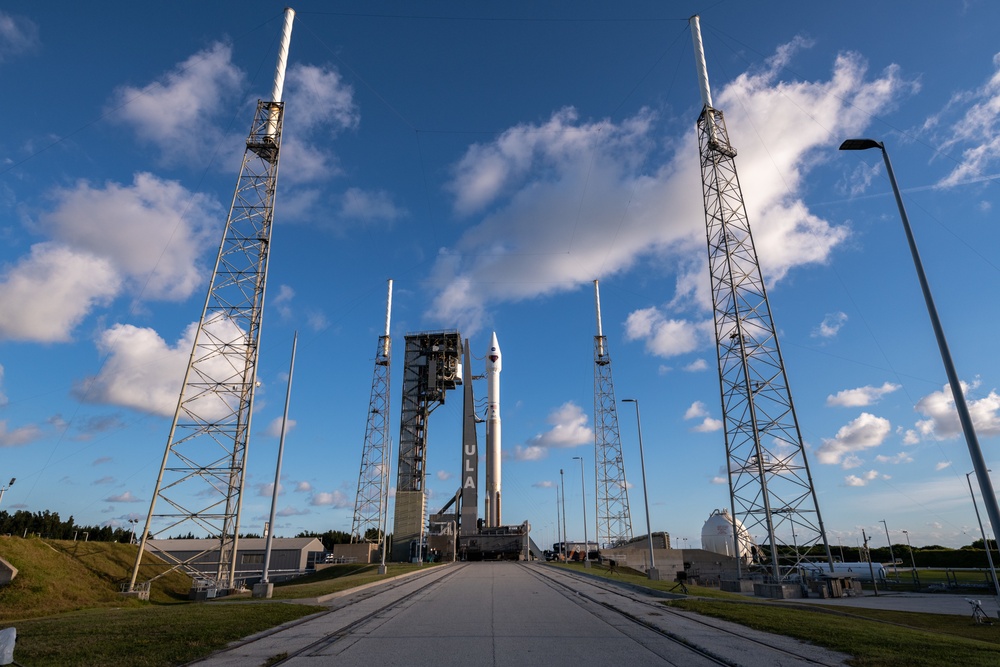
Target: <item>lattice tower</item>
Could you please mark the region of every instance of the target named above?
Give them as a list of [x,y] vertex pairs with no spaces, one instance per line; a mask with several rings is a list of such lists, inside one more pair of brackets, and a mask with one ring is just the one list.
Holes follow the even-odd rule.
[[388,493],[388,456],[390,417],[390,379],[391,345],[389,326],[391,309],[392,281],[389,279],[385,334],[379,337],[375,360],[354,516],[352,526],[352,542],[365,542],[381,544],[384,535],[383,516]]
[[150,531],[166,536],[182,531],[211,537],[211,546],[182,562],[162,551],[158,555],[171,563],[172,569],[181,568],[204,579],[205,574],[189,564],[210,562],[220,589],[234,588],[240,515],[255,386],[283,120],[284,105],[280,100],[294,11],[287,10],[271,101],[258,101],[234,195],[164,453],[130,582],[133,591]]
[[632,538],[632,528],[612,374],[612,366],[606,338],[603,334],[598,281],[594,280],[597,321],[597,334],[594,338],[595,346],[594,421],[595,429],[597,542],[600,548],[608,548],[629,542]]
[[[722,112],[711,107],[705,73],[702,93],[707,99],[697,124],[699,139],[711,285],[732,512],[749,535],[765,535],[766,544],[756,551],[757,562],[767,567],[775,581],[785,578],[800,561],[824,558],[833,565],[793,403],[735,165],[736,152],[730,144]],[[695,36],[696,54],[705,67],[699,31]],[[734,553],[739,553],[738,532],[734,530]],[[697,29],[695,16],[691,28]]]

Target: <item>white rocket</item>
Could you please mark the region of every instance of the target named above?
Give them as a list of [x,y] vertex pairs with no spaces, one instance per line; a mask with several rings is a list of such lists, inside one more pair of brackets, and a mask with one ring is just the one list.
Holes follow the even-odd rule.
[[500,373],[502,369],[502,356],[495,331],[493,332],[489,351],[486,357],[485,371],[487,382],[486,451],[486,474],[485,527],[496,527],[501,525],[501,426],[499,405],[500,397]]

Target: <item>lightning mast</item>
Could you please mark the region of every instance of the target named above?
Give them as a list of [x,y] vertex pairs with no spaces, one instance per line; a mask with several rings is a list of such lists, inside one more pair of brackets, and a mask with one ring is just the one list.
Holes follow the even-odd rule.
[[606,338],[603,334],[598,280],[594,280],[597,332],[594,338],[595,348],[595,378],[594,417],[596,472],[597,539],[599,547],[612,547],[632,540],[632,530],[614,390],[611,361]]
[[[699,138],[711,284],[732,511],[734,519],[742,523],[747,535],[766,534],[765,559],[775,581],[781,581],[798,562],[821,555],[811,550],[819,548],[832,568],[832,555],[826,537],[757,256],[741,192],[735,162],[736,150],[730,145],[722,111],[713,108],[698,15],[690,18],[698,79],[703,105],[697,124]],[[734,553],[741,553],[738,541],[741,531],[733,530]]]
[[388,467],[387,447],[389,443],[390,375],[391,348],[390,333],[390,323],[392,296],[392,280],[389,281],[384,335],[379,337],[376,353],[365,437],[352,530],[352,542],[365,542],[381,544],[384,537],[382,521],[384,504],[387,499],[388,485]]
[[270,100],[259,100],[210,284],[170,430],[128,590],[133,592],[141,563],[153,525],[158,534],[185,531],[207,534],[212,546],[184,561],[160,552],[174,567],[195,571],[188,564],[212,562],[219,588],[234,588],[241,505],[255,387],[283,119],[282,93],[294,12],[286,7],[277,65]]

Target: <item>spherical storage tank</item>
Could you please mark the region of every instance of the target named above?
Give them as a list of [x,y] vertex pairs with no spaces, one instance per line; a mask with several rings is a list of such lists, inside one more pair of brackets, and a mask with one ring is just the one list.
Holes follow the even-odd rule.
[[[713,511],[703,526],[701,540],[703,549],[712,552],[732,557],[734,546],[733,532],[734,520],[726,509]],[[751,560],[752,539],[739,520],[735,520],[738,535],[740,535],[739,544],[739,557],[747,563]]]

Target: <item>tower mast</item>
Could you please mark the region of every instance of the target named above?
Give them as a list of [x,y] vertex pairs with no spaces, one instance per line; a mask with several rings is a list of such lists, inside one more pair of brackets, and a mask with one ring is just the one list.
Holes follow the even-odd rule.
[[384,503],[387,498],[388,470],[387,446],[389,442],[390,376],[391,347],[390,332],[390,323],[392,296],[392,279],[388,283],[388,292],[384,334],[378,338],[365,436],[352,530],[352,542],[368,542],[382,545],[384,539],[382,522]]
[[597,540],[599,548],[616,546],[632,540],[632,529],[612,374],[612,367],[606,338],[603,334],[598,280],[594,280],[597,332],[594,338],[595,350],[595,375],[594,416],[595,447]]
[[[722,111],[713,108],[698,16],[690,18],[702,107],[697,125],[699,140],[711,284],[731,503],[735,526],[742,522],[746,535],[766,534],[766,564],[777,582],[796,565],[807,558],[825,557],[832,570],[832,555],[828,545],[795,411],[737,174],[735,162],[736,150],[730,145]],[[733,528],[734,553],[741,554],[740,531]]]
[[176,568],[185,568],[195,561],[212,563],[219,588],[234,588],[241,505],[255,387],[283,119],[282,93],[294,12],[286,7],[275,75],[270,99],[258,101],[233,199],[166,445],[129,586],[133,592],[151,529],[162,535],[183,531],[208,535],[212,544],[202,552],[182,561],[163,552],[158,553]]

